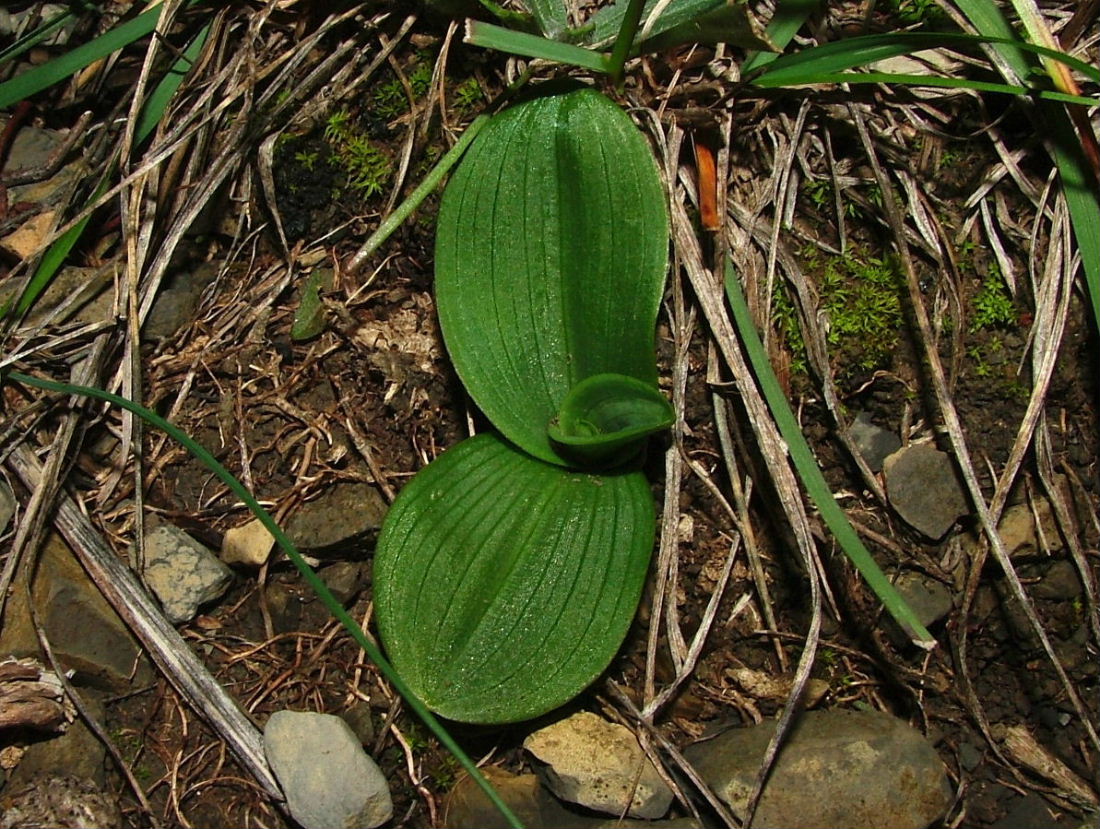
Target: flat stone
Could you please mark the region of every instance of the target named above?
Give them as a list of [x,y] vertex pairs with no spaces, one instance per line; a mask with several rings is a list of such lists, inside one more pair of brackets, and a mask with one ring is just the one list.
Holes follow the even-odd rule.
[[937,540],[943,537],[958,519],[969,512],[967,500],[950,457],[934,447],[923,445],[913,445],[894,453],[886,459],[884,465],[887,491],[892,508],[908,523],[930,539]]
[[5,532],[14,514],[16,506],[15,496],[10,487],[4,480],[0,479],[0,533]]
[[[49,533],[39,551],[39,558],[31,588],[31,595],[51,646],[60,663],[73,672],[73,684],[124,693],[133,684],[140,686],[150,682],[153,674],[150,666],[128,628],[90,580],[74,554],[58,534]],[[0,654],[39,657],[40,648],[27,603],[27,591],[17,584],[5,609],[4,624],[0,632]]]
[[144,578],[159,600],[168,619],[174,624],[186,623],[195,617],[200,607],[219,598],[228,588],[233,578],[232,571],[208,549],[179,528],[165,524],[154,529],[145,536]]
[[350,708],[339,715],[346,722],[355,734],[361,745],[366,746],[371,745],[375,740],[374,714],[370,702],[363,700],[359,700]]
[[[19,763],[11,773],[9,785],[15,787],[32,784],[36,779],[45,776],[70,776],[89,781],[101,790],[106,784],[106,750],[102,743],[88,727],[82,717],[77,717],[62,734],[39,740],[28,745]],[[96,695],[85,691],[81,696],[95,720],[101,724],[106,721],[104,706]]]
[[[827,829],[922,829],[943,816],[951,803],[952,793],[943,764],[932,745],[918,732],[899,719],[878,711],[831,710],[803,712],[778,757],[756,811],[754,825]],[[729,730],[712,739],[688,747],[684,754],[706,781],[738,817],[743,815],[768,743],[775,731],[775,720],[754,726]]]
[[275,540],[265,525],[258,519],[253,519],[246,524],[228,529],[223,538],[221,558],[226,564],[238,564],[259,569],[268,559],[274,546]]
[[878,472],[882,470],[885,459],[901,447],[901,441],[897,434],[882,428],[873,423],[869,414],[865,412],[859,412],[849,428],[849,432],[857,448],[872,472]]
[[916,572],[906,571],[899,575],[893,585],[912,610],[923,626],[928,627],[948,615],[953,607],[953,598],[950,590],[943,584],[937,580]]
[[[491,766],[480,769],[505,803],[528,829],[611,829],[616,826],[631,829],[698,829],[700,824],[690,818],[678,818],[652,821],[629,819],[611,820],[576,814],[569,811],[542,786],[535,774],[514,775],[504,770]],[[463,776],[448,793],[443,803],[443,826],[447,829],[507,829],[510,825],[484,792],[469,776]]]
[[[1013,559],[1021,559],[1039,555],[1045,555],[1044,546],[1052,552],[1061,550],[1063,546],[1056,519],[1049,501],[1041,497],[1037,497],[1032,504],[1015,504],[1005,509],[998,524],[998,533],[1007,552]],[[976,538],[972,543],[980,543]]]
[[350,558],[359,551],[364,536],[375,533],[380,529],[388,507],[380,492],[373,485],[357,482],[342,482],[334,485],[317,498],[301,505],[288,519],[284,529],[299,549],[328,557]]
[[645,754],[634,735],[624,726],[608,722],[590,712],[580,712],[530,734],[524,741],[524,748],[541,763],[536,770],[544,784],[561,799],[609,814],[651,819],[662,817],[668,810],[674,795]]
[[322,568],[319,572],[319,576],[340,604],[345,604],[357,595],[365,585],[364,566],[362,562],[341,561]]
[[193,319],[203,292],[216,278],[219,266],[209,263],[204,263],[190,271],[183,270],[174,272],[168,276],[158,292],[141,331],[142,340],[152,342],[172,335]]
[[344,720],[331,714],[285,711],[274,712],[264,728],[264,746],[266,756],[287,800],[287,806],[293,818],[305,829],[372,829],[389,820],[394,812],[387,781],[375,762],[364,752],[358,738]]
[[[48,316],[58,313],[55,322],[67,321],[85,323],[96,323],[114,320],[113,271],[103,268],[73,267],[65,267],[56,275],[29,311],[26,318],[28,324],[42,323]],[[7,283],[0,285],[0,300],[9,301],[15,298],[19,286]],[[43,229],[46,234],[53,231],[50,226]],[[59,310],[63,305],[65,309],[64,313]]]
[[1081,595],[1083,590],[1077,569],[1072,562],[1064,559],[1052,561],[1035,585],[1029,589],[1034,597],[1050,600],[1061,601],[1070,601]]

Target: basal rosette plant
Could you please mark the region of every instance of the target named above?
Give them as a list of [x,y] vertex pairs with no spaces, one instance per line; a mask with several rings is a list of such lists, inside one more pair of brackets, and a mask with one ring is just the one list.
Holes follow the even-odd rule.
[[602,673],[621,644],[638,605],[654,542],[654,504],[638,460],[649,436],[670,426],[673,410],[658,389],[654,349],[655,325],[667,267],[669,230],[661,179],[646,140],[619,106],[591,88],[572,88],[538,95],[495,116],[473,143],[445,191],[439,214],[436,253],[436,298],[443,336],[457,371],[473,399],[498,431],[467,439],[422,470],[397,498],[383,527],[374,565],[378,631],[398,672],[429,707],[452,720],[486,723],[517,721],[539,715],[571,699]]

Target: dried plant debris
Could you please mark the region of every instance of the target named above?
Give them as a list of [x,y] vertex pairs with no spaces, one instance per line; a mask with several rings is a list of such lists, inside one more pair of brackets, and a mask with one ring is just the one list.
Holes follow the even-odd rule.
[[[660,389],[677,412],[671,435],[651,443],[643,465],[658,503],[658,540],[639,612],[609,670],[568,709],[535,724],[455,733],[530,825],[590,825],[540,781],[523,741],[568,715],[598,719],[628,743],[630,762],[612,804],[618,817],[655,791],[662,825],[739,825],[792,695],[801,700],[756,811],[758,823],[787,822],[772,786],[833,801],[799,771],[890,742],[892,771],[915,768],[931,825],[989,827],[1034,810],[1052,825],[1077,826],[1096,813],[1100,669],[1098,352],[1071,225],[1045,145],[1050,122],[1033,99],[883,84],[760,90],[741,82],[742,50],[687,45],[630,63],[622,92],[606,90],[645,133],[662,173],[675,238],[656,339]],[[0,302],[17,302],[51,242],[80,220],[88,224],[39,302],[3,327],[0,500],[0,583],[4,597],[0,681],[5,738],[0,768],[13,775],[29,743],[75,719],[44,665],[28,603],[80,695],[104,699],[102,728],[135,782],[111,766],[101,781],[53,776],[0,788],[2,825],[284,826],[289,819],[264,766],[259,728],[278,710],[342,716],[385,780],[396,826],[481,826],[497,818],[456,764],[326,610],[236,496],[169,438],[115,408],[9,383],[7,371],[93,384],[138,401],[182,427],[237,476],[318,563],[357,626],[375,635],[373,552],[390,505],[419,470],[489,423],[460,385],[439,328],[434,287],[436,194],[353,274],[348,264],[362,243],[500,94],[529,68],[538,80],[576,72],[464,45],[460,28],[396,4],[271,2],[228,8],[171,2],[172,23],[0,113]],[[220,558],[217,590],[164,622],[233,706],[257,749],[249,766],[203,709],[131,638],[123,619],[51,532],[58,504],[132,575],[157,563],[156,550],[134,542],[164,524]],[[875,560],[918,609],[938,645],[925,653],[900,636],[806,500],[749,378],[735,370],[737,341],[721,284],[723,253],[729,258],[778,378],[833,495]],[[800,33],[799,44],[911,27],[930,32],[958,25],[947,3],[830,4]],[[0,68],[0,82],[142,13],[124,2],[95,11],[74,6],[64,27]],[[1098,63],[1095,4],[1039,3],[1048,26],[1084,63]],[[878,68],[968,79],[994,76],[981,52],[942,45],[913,62]],[[163,119],[138,140],[141,109],[179,60],[188,67]],[[23,2],[0,14],[1,46],[47,17],[50,7]],[[602,3],[569,2],[563,33]],[[94,674],[96,634],[105,630],[109,674]],[[898,484],[899,457],[936,457]],[[45,478],[21,483],[28,455]],[[912,510],[940,492],[934,516]],[[723,748],[732,733],[752,748]]]

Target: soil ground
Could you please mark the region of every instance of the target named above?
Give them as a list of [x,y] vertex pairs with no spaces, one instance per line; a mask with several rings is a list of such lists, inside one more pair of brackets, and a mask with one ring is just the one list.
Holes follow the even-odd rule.
[[[728,177],[728,240],[750,240],[734,259],[793,407],[834,492],[884,570],[917,572],[947,588],[952,609],[931,628],[940,645],[928,654],[899,638],[872,595],[822,527],[818,546],[830,594],[813,675],[829,686],[820,706],[870,705],[912,721],[935,741],[958,794],[943,826],[1076,825],[1084,814],[1065,786],[1004,747],[1003,728],[1023,724],[1042,747],[1096,791],[1098,752],[1049,661],[1011,601],[998,565],[967,540],[980,529],[968,518],[937,543],[911,529],[878,497],[840,440],[837,427],[860,411],[907,442],[931,441],[950,451],[883,201],[896,198],[905,213],[923,298],[978,481],[989,499],[1022,429],[1035,381],[1036,320],[1048,311],[1040,292],[1073,266],[1055,261],[1069,231],[1045,188],[1051,168],[1030,102],[964,93],[927,95],[882,87],[756,92],[721,79],[740,57],[699,48],[657,56],[631,71],[623,100],[661,112],[663,128],[709,113],[696,140],[717,143]],[[244,153],[173,255],[165,287],[186,282],[204,265],[216,273],[179,329],[140,348],[143,399],[207,447],[280,517],[342,480],[371,482],[390,500],[418,469],[484,423],[462,390],[440,340],[431,294],[434,196],[354,275],[348,261],[396,196],[407,194],[468,121],[499,93],[512,69],[503,58],[461,45],[441,21],[365,10],[358,20],[328,28],[307,60],[354,38],[364,61],[397,44],[364,88],[334,82],[331,101],[309,117],[244,132]],[[750,526],[767,590],[764,597],[745,551],[737,557],[699,665],[657,722],[672,742],[684,745],[718,723],[745,724],[776,715],[786,700],[737,683],[739,667],[789,678],[809,629],[809,590],[740,399],[677,260],[657,336],[663,384],[671,389],[678,360],[687,365],[681,440],[652,446],[647,467],[657,499],[669,498],[663,452],[678,450],[686,462],[676,501],[675,622],[688,641],[701,623],[734,539]],[[241,569],[231,593],[182,630],[215,675],[259,722],[278,708],[368,712],[376,736],[373,754],[392,783],[396,826],[432,826],[458,770],[282,558],[258,571]],[[1008,498],[1011,504],[1055,500],[1064,511],[1058,539],[1017,567],[1070,681],[1098,723],[1096,607],[1083,589],[1042,590],[1053,565],[1078,553],[1094,586],[1098,572],[1097,480],[1100,434],[1097,337],[1080,281],[1060,314],[1066,325],[1038,424]],[[277,826],[286,824],[163,680],[107,705],[107,725],[164,826]],[[149,429],[143,436],[145,509],[214,547],[249,514],[196,460]],[[117,449],[118,414],[109,412],[88,425],[77,467],[66,484],[122,554],[133,531],[134,480]],[[642,701],[651,627],[656,571],[631,632],[605,677]],[[514,770],[522,768],[525,725],[504,729],[455,729],[468,751]],[[251,49],[269,58],[322,28],[322,11],[275,11]],[[74,256],[88,265],[127,258],[114,201],[95,214],[93,231]],[[292,336],[307,276],[330,268],[320,331],[304,340]],[[898,191],[882,194],[853,124],[853,108],[863,115]],[[34,107],[36,125],[66,129],[94,97],[50,109],[48,95]],[[628,719],[602,679],[572,705]],[[694,209],[695,163],[688,142],[672,166],[682,174],[673,194]],[[833,9],[817,22],[817,37],[833,39],[860,19]],[[652,668],[659,686],[675,676],[664,633]],[[22,364],[50,373],[62,350],[47,343]],[[370,582],[348,606],[354,618],[370,622]],[[120,777],[113,781],[133,826],[143,821]],[[897,11],[879,10],[868,19],[873,30],[898,26]],[[120,330],[102,376],[121,365]],[[1080,43],[1096,61],[1096,19]],[[815,307],[804,308],[793,285],[798,273]],[[164,239],[179,207],[163,199]],[[8,395],[5,416],[17,416],[27,400]],[[237,26],[219,34],[228,48],[246,34]],[[753,491],[742,509],[736,499],[750,479]],[[94,108],[103,121],[111,108],[106,96]],[[369,563],[372,537],[354,555]],[[769,250],[779,250],[777,271],[769,271]],[[49,412],[35,431],[49,435]],[[216,130],[206,152],[220,153]]]

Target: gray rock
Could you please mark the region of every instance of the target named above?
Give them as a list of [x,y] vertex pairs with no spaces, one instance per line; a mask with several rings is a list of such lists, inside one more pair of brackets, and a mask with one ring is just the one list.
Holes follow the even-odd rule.
[[161,603],[167,617],[173,624],[182,624],[194,618],[200,607],[219,598],[227,590],[233,579],[232,571],[212,552],[180,529],[170,525],[162,525],[147,533],[145,540],[144,578]]
[[[1052,552],[1062,549],[1063,545],[1056,518],[1049,500],[1037,496],[1031,504],[1015,504],[1005,509],[998,524],[998,531],[1007,552],[1014,559],[1025,559],[1038,555],[1045,556],[1044,545]],[[971,546],[981,543],[979,537],[969,539]]]
[[850,434],[857,448],[872,471],[877,473],[882,470],[885,459],[901,447],[901,441],[897,434],[882,428],[873,423],[869,414],[865,412],[858,412],[849,429]]
[[364,700],[360,700],[349,709],[341,713],[341,717],[349,726],[355,734],[361,745],[367,746],[373,743],[375,739],[374,717],[370,703]]
[[0,533],[5,532],[15,512],[16,502],[14,494],[6,481],[0,479]]
[[287,798],[287,806],[293,818],[305,829],[373,829],[393,817],[393,807],[387,781],[375,762],[363,751],[358,738],[344,720],[332,715],[307,712],[278,711],[270,717],[264,730],[264,745],[266,757]]
[[[9,785],[15,787],[33,784],[35,780],[43,777],[72,776],[91,783],[101,789],[106,786],[106,749],[98,738],[88,727],[82,718],[77,717],[62,734],[29,744],[20,762],[11,773]],[[97,696],[85,691],[81,696],[95,720],[101,724],[106,721],[104,706]]]
[[302,604],[300,597],[279,581],[271,581],[264,588],[264,595],[272,625],[273,633],[280,634],[294,632],[301,630]]
[[[873,829],[886,826],[896,829],[919,829],[944,816],[953,796],[943,765],[932,745],[920,734],[896,717],[878,712],[833,709],[803,713],[778,758],[757,809],[754,825],[827,829]],[[689,747],[684,754],[714,790],[738,816],[743,814],[767,745],[776,728],[774,720],[755,726],[727,731],[712,739]]]
[[203,292],[217,276],[219,266],[209,263],[203,263],[190,272],[179,272],[172,274],[162,286],[155,299],[140,333],[144,341],[151,342],[170,336],[192,320]]
[[541,780],[558,797],[594,810],[618,816],[624,813],[632,817],[653,819],[661,817],[668,811],[673,795],[630,731],[623,726],[608,722],[590,712],[580,712],[530,734],[524,741],[524,748],[541,763],[537,770]]
[[[539,784],[538,778],[532,774],[514,775],[495,767],[486,767],[481,770],[504,801],[528,829],[611,829],[616,826],[625,829],[697,829],[701,825],[689,817],[650,821],[629,819],[611,820],[579,815],[569,811]],[[474,781],[464,775],[448,793],[443,805],[443,826],[447,829],[506,829],[509,825],[503,816]]]
[[343,482],[336,484],[317,498],[304,504],[290,516],[284,529],[298,547],[315,555],[330,553],[345,559],[361,541],[362,537],[379,530],[388,508],[384,499],[376,488],[368,484],[356,482]]
[[[113,270],[70,266],[64,268],[56,275],[28,313],[26,320],[28,324],[37,324],[45,321],[48,316],[56,315],[54,322],[70,321],[84,323],[97,323],[114,320]],[[0,287],[0,300],[7,301],[13,300],[18,286],[4,282]]]
[[972,773],[981,763],[983,759],[983,754],[981,750],[971,742],[967,741],[959,744],[959,761],[963,768]]
[[1053,561],[1040,579],[1031,589],[1033,596],[1044,599],[1070,601],[1081,595],[1083,589],[1076,568],[1073,563],[1064,559]]
[[884,466],[887,492],[892,506],[905,521],[929,538],[936,540],[944,536],[956,520],[969,512],[966,496],[957,476],[953,463],[948,455],[930,446],[912,445],[886,458]]
[[[71,550],[56,533],[50,533],[40,549],[38,563],[31,588],[31,596],[54,652],[61,664],[74,672],[72,679],[74,684],[123,693],[134,683],[138,687],[151,681],[152,670],[128,628],[94,586]],[[0,653],[18,656],[38,656],[40,648],[27,603],[27,590],[17,588],[11,595],[0,631]]]
[[952,610],[953,602],[951,591],[941,582],[916,572],[907,571],[899,575],[894,585],[923,625],[927,627],[942,619]]
[[[990,829],[1058,829],[1062,827],[1070,829],[1076,825],[1063,810],[1053,807],[1038,794],[1027,794],[1021,797],[1015,797],[1009,802],[1007,812],[999,819],[990,825]],[[1093,829],[1097,824],[1091,824]]]
[[341,561],[325,567],[319,571],[320,578],[341,604],[345,604],[357,595],[365,584],[364,573],[364,566],[362,562]]

